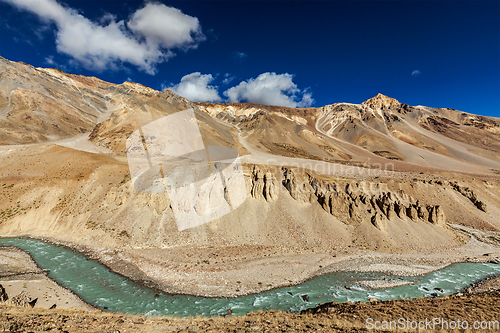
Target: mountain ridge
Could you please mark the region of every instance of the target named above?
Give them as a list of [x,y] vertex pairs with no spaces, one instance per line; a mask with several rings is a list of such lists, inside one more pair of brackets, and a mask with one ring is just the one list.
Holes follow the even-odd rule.
[[414,165],[444,169],[451,165],[454,171],[465,171],[479,160],[481,172],[487,172],[483,166],[489,167],[491,172],[500,172],[500,159],[497,153],[500,149],[500,119],[475,115],[450,109],[410,106],[380,93],[360,104],[337,103],[315,108],[295,108],[244,103],[194,103],[168,90],[158,91],[138,83],[125,82],[121,84],[108,83],[97,78],[68,74],[56,69],[43,69],[12,62],[2,58],[1,63],[4,74],[0,80],[0,144],[35,143],[66,139],[74,135],[87,133],[90,142],[124,154],[126,137],[138,128],[163,116],[188,108],[194,108],[206,144],[234,144],[241,154],[249,154],[245,144],[263,152],[283,156],[342,162],[364,163],[369,160],[375,163],[392,163],[402,171]]

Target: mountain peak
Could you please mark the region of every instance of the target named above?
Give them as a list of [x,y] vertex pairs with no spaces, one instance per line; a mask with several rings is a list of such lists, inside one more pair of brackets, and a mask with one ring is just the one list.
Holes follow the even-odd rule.
[[398,107],[402,104],[399,101],[393,98],[384,95],[380,93],[379,93],[374,97],[369,99],[362,103],[362,105],[370,107],[372,109],[376,110],[385,109],[389,109],[394,107]]

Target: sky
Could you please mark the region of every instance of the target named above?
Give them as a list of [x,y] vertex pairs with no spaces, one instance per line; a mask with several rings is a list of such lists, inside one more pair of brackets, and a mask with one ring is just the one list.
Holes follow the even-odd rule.
[[88,0],[84,1],[40,0],[0,0],[0,55],[10,60],[24,62],[37,67],[54,67],[70,73],[92,76],[114,83],[137,82],[158,90],[169,89],[193,101],[208,102],[246,102],[297,107],[317,107],[338,102],[360,103],[380,93],[408,104],[451,108],[476,114],[500,117],[500,1],[263,1],[146,1]]

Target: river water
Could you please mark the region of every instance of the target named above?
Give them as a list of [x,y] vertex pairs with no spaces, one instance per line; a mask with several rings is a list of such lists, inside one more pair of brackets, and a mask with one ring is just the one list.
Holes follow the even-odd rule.
[[[202,316],[223,315],[230,309],[234,315],[240,315],[259,310],[278,310],[298,312],[325,302],[366,301],[370,298],[381,300],[416,298],[433,294],[444,295],[452,294],[477,281],[492,275],[500,275],[500,264],[458,263],[427,275],[403,278],[380,273],[363,273],[351,272],[333,273],[317,277],[297,286],[285,287],[257,294],[232,298],[209,298],[184,295],[168,295],[140,285],[111,271],[103,265],[65,247],[55,245],[38,240],[23,238],[0,238],[0,245],[12,245],[29,252],[40,267],[48,271],[48,276],[64,287],[69,289],[88,303],[104,310],[147,315]],[[363,280],[381,280],[379,279],[409,281],[414,284],[384,289],[370,290],[359,287],[355,282]]]

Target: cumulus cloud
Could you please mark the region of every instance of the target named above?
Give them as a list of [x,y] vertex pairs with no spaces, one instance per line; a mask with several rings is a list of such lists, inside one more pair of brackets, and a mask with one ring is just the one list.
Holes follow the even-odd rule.
[[312,97],[312,93],[308,92],[304,92],[301,101],[300,101],[297,103],[297,107],[306,108],[304,107],[309,107],[314,103],[314,99]]
[[145,38],[148,44],[155,48],[158,45],[168,49],[177,48],[187,48],[196,47],[198,42],[205,39],[201,31],[201,27],[197,18],[189,16],[183,13],[178,9],[160,4],[149,3],[143,8],[134,13],[127,25],[133,32],[142,34]]
[[202,74],[199,72],[195,72],[184,76],[179,83],[175,85],[170,87],[175,93],[186,98],[191,101],[196,102],[216,102],[221,101],[221,97],[220,97],[216,86],[209,85],[214,79],[211,74]]
[[421,73],[421,71],[419,70],[413,70],[411,74],[413,76],[419,76]]
[[142,8],[133,13],[129,21],[116,21],[115,17],[109,14],[105,15],[99,23],[93,22],[80,14],[76,10],[63,6],[55,0],[1,0],[11,4],[20,9],[34,13],[47,22],[53,22],[57,26],[56,41],[57,50],[73,58],[88,68],[99,69],[115,68],[122,63],[129,63],[150,74],[154,74],[157,64],[166,61],[174,55],[173,49],[180,49],[184,50],[196,47],[204,38],[198,19],[185,14],[175,8],[156,3],[148,3]]
[[251,103],[270,105],[276,105],[294,107],[308,107],[314,102],[311,92],[301,91],[293,81],[293,76],[287,73],[283,74],[277,74],[273,72],[267,72],[261,74],[256,78],[249,79],[240,83],[236,86],[225,91],[224,94],[228,99],[229,102],[236,102],[247,101]]

